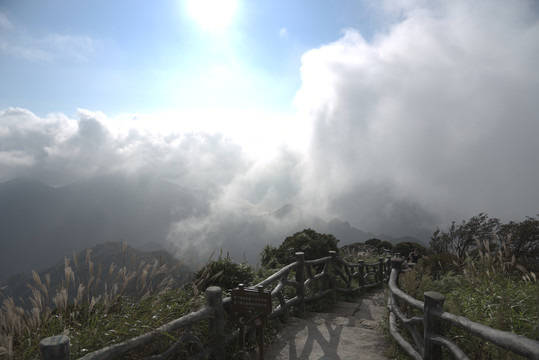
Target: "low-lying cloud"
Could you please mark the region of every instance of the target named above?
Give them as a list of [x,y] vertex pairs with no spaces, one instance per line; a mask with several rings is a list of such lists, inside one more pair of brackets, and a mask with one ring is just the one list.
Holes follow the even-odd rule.
[[[302,83],[294,101],[298,113],[288,120],[293,129],[270,157],[258,158],[249,153],[238,139],[263,136],[253,127],[241,136],[230,136],[224,131],[182,131],[181,125],[166,133],[147,127],[127,126],[98,112],[82,110],[73,118],[58,113],[40,117],[25,109],[11,108],[0,111],[0,182],[24,174],[54,185],[66,184],[84,178],[106,174],[146,174],[171,181],[194,191],[204,190],[208,211],[180,219],[171,227],[170,240],[179,244],[182,250],[197,248],[202,253],[233,245],[250,252],[249,239],[263,233],[270,242],[278,225],[251,219],[290,202],[328,220],[336,216],[367,232],[423,236],[437,228],[483,212],[508,220],[538,214],[539,144],[536,138],[539,133],[539,71],[539,11],[534,1],[510,1],[452,1],[384,3],[381,10],[389,11],[396,20],[387,30],[368,41],[355,29],[345,29],[341,38],[304,54],[301,67]],[[178,119],[186,124],[197,119]]]

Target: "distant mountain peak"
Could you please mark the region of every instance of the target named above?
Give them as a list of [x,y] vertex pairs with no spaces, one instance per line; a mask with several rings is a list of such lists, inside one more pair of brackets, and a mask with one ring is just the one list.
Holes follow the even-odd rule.
[[271,212],[270,215],[271,215],[280,219],[290,215],[294,213],[300,212],[300,208],[297,207],[291,204],[286,204],[281,207]]
[[338,225],[343,226],[347,228],[351,228],[349,221],[342,221],[342,220],[338,218],[333,218],[327,225],[334,226]]

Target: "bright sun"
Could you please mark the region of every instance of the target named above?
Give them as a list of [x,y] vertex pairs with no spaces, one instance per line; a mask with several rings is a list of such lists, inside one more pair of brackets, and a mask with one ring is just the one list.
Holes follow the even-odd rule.
[[216,30],[221,29],[227,26],[232,20],[236,11],[237,4],[237,0],[188,0],[187,3],[188,12],[197,22],[203,29]]

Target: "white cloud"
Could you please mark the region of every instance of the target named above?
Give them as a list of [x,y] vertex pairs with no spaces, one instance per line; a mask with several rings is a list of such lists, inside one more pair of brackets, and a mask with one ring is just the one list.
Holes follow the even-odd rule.
[[[487,210],[495,216],[520,218],[538,211],[535,187],[539,174],[537,167],[530,166],[539,150],[533,134],[539,133],[539,105],[532,94],[539,94],[539,75],[534,64],[539,63],[539,23],[536,10],[526,1],[504,2],[455,1],[427,3],[418,9],[415,2],[404,2],[403,18],[386,34],[377,36],[373,43],[367,43],[356,30],[348,29],[340,40],[304,54],[302,69],[303,84],[295,100],[302,112],[310,115],[315,131],[310,151],[311,161],[308,167],[308,179],[317,178],[317,187],[307,179],[303,187],[307,197],[317,189],[318,201],[345,217],[376,231],[381,229],[397,215],[394,203],[409,203],[420,209],[414,222],[418,223],[430,213],[436,214],[444,221],[471,216]],[[385,194],[373,198],[367,191]],[[511,198],[502,194],[512,192]],[[351,201],[357,204],[342,205]]]
[[53,58],[66,58],[81,61],[85,61],[89,59],[100,45],[98,41],[88,36],[80,35],[54,34],[50,34],[45,37],[37,41],[36,45],[52,55]]
[[0,133],[0,150],[15,154],[25,155],[35,160],[32,164],[20,161],[20,167],[2,171],[0,181],[4,181],[20,175],[28,175],[51,184],[63,184],[90,176],[96,176],[114,173],[147,174],[167,179],[190,188],[218,188],[229,183],[247,164],[244,154],[238,145],[218,133],[193,132],[149,133],[132,128],[114,132],[110,129],[115,122],[102,113],[80,109],[75,119],[69,119],[64,115],[54,114],[41,118],[27,110],[18,108],[9,108],[0,112],[0,123],[3,129]]
[[0,12],[0,29],[8,30],[13,28],[13,26],[11,22],[7,16],[3,13]]
[[34,165],[35,161],[33,157],[29,155],[22,151],[0,151],[0,164],[4,167],[18,167],[22,166],[27,167]]
[[101,43],[97,40],[85,35],[49,33],[43,36],[34,34],[19,26],[15,26],[5,14],[0,13],[0,29],[4,29],[0,35],[0,51],[5,54],[18,58],[33,61],[45,62],[60,61],[86,61],[101,47]]
[[12,45],[4,41],[0,42],[0,49],[2,52],[18,58],[33,61],[43,61],[48,62],[53,60],[52,54],[46,51],[36,48],[31,48],[23,46]]

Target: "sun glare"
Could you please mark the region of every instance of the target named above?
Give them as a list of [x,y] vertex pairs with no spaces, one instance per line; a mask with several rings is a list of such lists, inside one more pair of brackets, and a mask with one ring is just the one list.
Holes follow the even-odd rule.
[[227,26],[232,20],[236,11],[237,4],[237,0],[188,0],[187,5],[188,11],[191,17],[204,29],[215,30],[221,29]]

